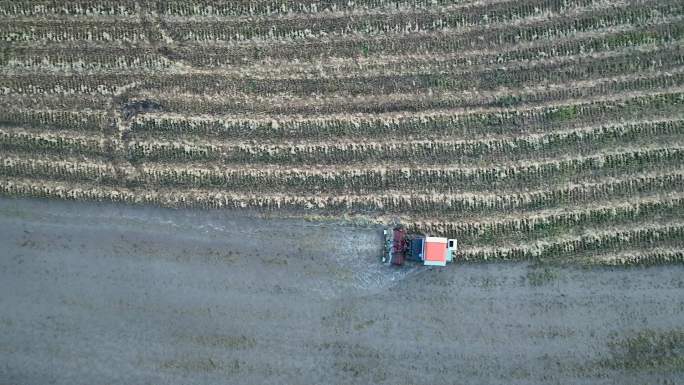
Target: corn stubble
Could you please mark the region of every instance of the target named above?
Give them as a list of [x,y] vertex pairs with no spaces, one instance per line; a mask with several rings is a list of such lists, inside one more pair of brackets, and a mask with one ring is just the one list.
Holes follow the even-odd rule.
[[385,224],[398,217],[412,229],[461,239],[462,260],[556,260],[606,264],[684,263],[684,92],[683,7],[679,1],[534,0],[493,2],[404,0],[215,2],[209,0],[153,2],[79,0],[70,3],[18,1],[0,3],[0,46],[0,193],[4,195],[140,203],[179,207],[251,209],[297,216],[341,216]]

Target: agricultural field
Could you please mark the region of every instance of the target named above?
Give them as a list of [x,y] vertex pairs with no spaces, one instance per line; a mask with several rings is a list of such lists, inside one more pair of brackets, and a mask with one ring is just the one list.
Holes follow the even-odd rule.
[[256,218],[243,211],[182,209],[178,210],[107,203],[0,198],[0,384],[180,384],[326,384],[441,385],[466,384],[680,385],[684,372],[684,265],[617,267],[560,265],[523,262],[497,263],[461,263],[444,268],[395,268],[377,263],[383,239],[378,225],[369,227],[279,218]]
[[263,0],[257,1],[1,0],[0,11],[0,195],[11,196],[139,203],[176,207],[245,209],[263,214],[381,224],[399,220],[413,230],[459,238],[462,260],[553,260],[577,263],[624,264],[682,263],[684,257],[684,3],[676,0],[483,0]]

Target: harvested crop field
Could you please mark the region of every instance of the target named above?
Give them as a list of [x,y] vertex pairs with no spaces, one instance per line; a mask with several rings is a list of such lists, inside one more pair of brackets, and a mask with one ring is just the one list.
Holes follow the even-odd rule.
[[460,239],[460,258],[471,260],[523,260],[556,259],[599,264],[684,262],[684,94],[683,5],[682,1],[528,0],[376,0],[166,1],[0,1],[0,194],[14,196],[144,203],[174,207],[241,208],[285,215],[386,223],[399,219],[411,229]]
[[289,219],[260,219],[230,211],[173,210],[98,203],[0,199],[0,384],[388,384],[564,384],[677,385],[684,374],[684,266],[616,267],[579,267],[519,262],[497,263],[461,263],[440,269],[397,269],[377,263],[383,237],[379,227],[357,227]]

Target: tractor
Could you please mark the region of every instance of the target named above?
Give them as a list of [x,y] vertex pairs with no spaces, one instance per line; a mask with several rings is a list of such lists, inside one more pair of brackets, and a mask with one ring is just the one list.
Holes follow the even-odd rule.
[[384,229],[385,241],[385,252],[382,259],[384,263],[399,266],[403,265],[407,261],[418,263],[428,266],[444,266],[449,262],[453,262],[453,257],[457,249],[457,240],[440,237],[434,237],[413,233],[409,233],[404,226],[399,225],[389,229]]

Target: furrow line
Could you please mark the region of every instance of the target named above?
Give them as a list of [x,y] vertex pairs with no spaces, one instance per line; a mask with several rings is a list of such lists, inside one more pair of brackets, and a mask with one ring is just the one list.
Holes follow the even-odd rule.
[[[418,194],[405,192],[374,194],[314,194],[298,195],[286,192],[265,194],[261,193],[240,193],[228,191],[200,189],[169,189],[164,187],[142,188],[64,181],[56,181],[4,176],[0,180],[0,194],[12,196],[26,196],[46,198],[64,198],[81,200],[111,200],[132,203],[143,203],[174,207],[239,208],[296,213],[346,213],[384,215],[395,213],[433,216],[439,213],[464,214],[490,213],[508,210],[535,210],[585,202],[589,200],[635,196],[639,193],[661,191],[663,183],[673,183],[669,180],[630,179],[617,183],[592,184],[571,186],[557,190],[546,190],[504,195],[456,194]],[[675,187],[669,187],[668,192],[682,191],[682,176],[680,172]]]
[[[651,195],[625,198],[615,201],[583,203],[578,206],[532,212],[520,212],[513,215],[508,214],[479,218],[475,221],[464,218],[426,218],[419,215],[412,217],[402,216],[402,222],[409,223],[409,231],[421,231],[431,234],[455,238],[466,244],[484,244],[523,239],[529,240],[549,236],[572,233],[583,230],[587,226],[611,225],[649,220],[675,219],[682,218],[684,213],[684,195],[680,192],[666,194],[660,192]],[[379,218],[379,222],[391,222],[386,218]]]
[[401,113],[367,114],[334,114],[311,117],[275,115],[267,117],[257,116],[243,117],[236,115],[185,115],[170,113],[148,113],[136,116],[129,124],[131,131],[142,136],[167,137],[173,138],[191,136],[238,140],[258,140],[263,143],[309,139],[314,140],[352,138],[380,138],[403,137],[409,139],[435,139],[445,137],[458,137],[479,138],[494,135],[510,135],[545,132],[550,129],[604,122],[625,122],[657,116],[678,116],[684,100],[684,94],[677,92],[620,97],[612,95],[592,100],[577,100],[569,102],[512,108],[477,108],[470,110],[442,110],[424,111],[415,114]]
[[[377,74],[350,72],[341,76],[286,76],[282,78],[270,77],[254,78],[250,77],[236,78],[226,77],[213,73],[196,72],[158,76],[139,80],[142,88],[188,93],[202,93],[234,97],[247,100],[261,98],[272,95],[288,99],[301,96],[326,97],[381,94],[433,90],[438,92],[443,90],[488,91],[511,87],[533,88],[542,84],[553,84],[567,79],[588,81],[597,78],[604,78],[611,75],[625,77],[633,75],[621,75],[620,70],[621,64],[631,60],[631,72],[662,70],[678,71],[670,68],[679,64],[676,55],[680,54],[683,46],[679,42],[660,45],[637,51],[632,48],[592,55],[569,56],[558,59],[542,59],[530,62],[485,65],[463,70],[456,68],[443,71],[434,71],[428,68],[419,73],[407,73],[393,74],[389,72]],[[644,61],[649,57],[659,64],[646,65]],[[7,77],[21,85],[21,77]],[[88,77],[97,80],[97,75]],[[663,57],[675,55],[667,60]],[[60,84],[63,79],[55,78]],[[506,79],[495,83],[500,78]]]
[[[489,91],[502,88],[519,87],[572,81],[584,81],[612,76],[623,76],[629,72],[670,70],[684,64],[682,44],[667,44],[643,51],[623,50],[593,57],[572,57],[567,60],[545,60],[508,67],[499,65],[485,66],[482,70],[462,71],[450,71],[446,73],[391,75],[334,78],[315,77],[307,79],[236,79],[218,76],[214,74],[188,73],[161,75],[126,74],[118,73],[78,75],[70,73],[32,74],[0,74],[3,85],[0,89],[4,95],[11,95],[56,93],[68,95],[73,94],[114,94],[123,86],[133,82],[140,88],[155,93],[171,92],[192,95],[196,93],[206,93],[208,98],[214,99],[227,97],[256,103],[263,99],[262,95],[286,101],[297,98],[310,103],[313,98],[301,98],[305,95],[314,95],[318,103],[335,102],[334,98],[348,98],[350,94],[359,98],[374,93],[390,96],[420,90],[423,94],[427,91],[444,92],[462,90],[467,92],[474,89]],[[324,95],[329,99],[320,99]]]
[[581,262],[585,264],[592,265],[623,266],[636,265],[650,265],[679,264],[684,263],[684,246],[674,247],[655,247],[652,245],[646,245],[641,249],[631,249],[614,252],[590,254],[589,256],[582,258]]
[[[307,116],[345,114],[417,113],[438,110],[460,110],[464,112],[495,107],[510,107],[527,108],[533,106],[576,103],[591,100],[601,100],[622,99],[643,95],[678,92],[683,88],[682,78],[684,74],[678,70],[671,74],[664,70],[663,76],[636,78],[629,77],[622,82],[613,82],[612,78],[584,82],[582,87],[576,82],[568,82],[542,86],[533,86],[530,90],[470,91],[433,91],[429,89],[425,92],[346,96],[340,95],[312,97],[245,97],[225,95],[193,94],[188,93],[143,91],[130,94],[130,101],[140,101],[151,100],[163,107],[164,111],[195,115],[220,114],[230,110],[235,114],[251,115],[258,114],[270,116],[285,114]],[[543,74],[537,73],[536,77],[542,78]],[[567,74],[567,78],[572,78],[572,74]],[[491,79],[492,85],[497,80]]]
[[85,16],[130,16],[136,14],[135,4],[136,0],[99,0],[95,1],[89,0],[71,0],[67,2],[60,0],[13,0],[0,2],[0,15],[13,17],[24,16],[30,17],[45,16],[74,15]]
[[88,135],[78,133],[76,134],[68,132],[48,132],[31,130],[24,128],[0,128],[0,149],[7,150],[20,150],[38,154],[44,153],[51,154],[65,154],[112,155],[113,149],[121,146],[121,143],[115,139],[110,138],[111,135],[101,131],[92,132]]
[[[303,79],[336,77],[341,78],[357,76],[373,77],[448,73],[454,70],[531,63],[541,60],[576,60],[583,55],[614,55],[611,51],[629,50],[633,52],[654,49],[657,45],[680,43],[684,32],[681,16],[668,16],[666,21],[657,24],[633,25],[597,29],[560,40],[539,40],[528,43],[520,42],[493,50],[462,50],[452,53],[417,54],[413,53],[396,56],[379,55],[367,57],[344,58],[328,57],[305,62],[293,62],[271,58],[255,64],[247,63],[235,66],[216,63],[208,68],[201,62],[209,51],[200,48],[192,51],[194,56],[183,59],[194,63],[193,67],[183,65],[147,47],[130,48],[89,46],[85,47],[49,47],[14,48],[12,58],[0,61],[0,70],[8,74],[19,74],[27,71],[65,73],[76,71],[85,74],[93,74],[103,71],[133,75],[142,73],[150,75],[163,68],[166,73],[190,75],[210,75],[214,77],[263,80],[274,79]],[[168,56],[175,55],[171,50]]]
[[419,32],[444,31],[456,31],[465,33],[485,27],[502,28],[508,25],[517,25],[533,23],[562,15],[578,16],[590,12],[596,12],[606,9],[610,9],[616,12],[630,6],[637,7],[649,1],[640,1],[629,4],[598,0],[576,0],[563,2],[543,0],[528,0],[519,2],[485,3],[477,7],[445,7],[440,9],[396,11],[392,12],[370,12],[350,14],[329,13],[310,15],[305,18],[259,18],[233,19],[229,20],[206,18],[197,21],[185,19],[161,18],[171,32],[174,40],[181,43],[186,42],[200,43],[208,40],[214,43],[238,43],[248,41],[261,43],[275,41],[287,41],[300,38],[335,38],[362,33],[373,36]]
[[684,136],[684,122],[681,117],[677,120],[647,121],[618,125],[590,127],[508,138],[495,138],[468,140],[453,140],[445,137],[437,141],[427,140],[343,141],[316,143],[285,143],[273,144],[229,143],[202,140],[165,142],[157,140],[142,140],[135,138],[128,142],[128,158],[135,161],[156,161],[175,160],[198,161],[220,161],[226,163],[301,165],[309,164],[314,165],[329,164],[334,165],[364,163],[375,161],[395,162],[405,164],[429,162],[433,164],[453,164],[473,162],[522,160],[532,158],[541,160],[560,156],[566,153],[567,148],[579,148],[578,154],[585,154],[622,145],[632,146],[636,143],[661,145],[678,143]]
[[[257,44],[253,42],[221,44],[201,44],[205,52],[202,58],[205,63],[199,63],[189,60],[197,49],[197,45],[176,47],[169,52],[173,58],[185,61],[192,65],[212,65],[242,64],[257,62],[269,58],[277,58],[290,61],[294,60],[307,61],[315,60],[334,51],[336,57],[360,57],[392,54],[393,55],[458,52],[466,50],[497,49],[519,43],[568,38],[594,30],[633,25],[654,25],[667,23],[669,15],[681,15],[680,5],[669,4],[649,4],[642,7],[630,8],[616,12],[611,8],[598,12],[589,12],[580,18],[567,15],[535,21],[529,24],[503,25],[498,28],[490,26],[473,30],[469,32],[457,31],[420,32],[372,36],[359,35],[350,37],[311,39],[301,38],[267,44],[263,42]],[[213,48],[211,56],[207,50]]]
[[682,149],[639,150],[567,159],[563,158],[544,162],[518,162],[504,166],[460,167],[447,166],[435,167],[431,165],[395,167],[387,165],[371,167],[356,167],[340,166],[333,168],[319,168],[302,166],[289,168],[275,168],[271,166],[255,166],[244,165],[233,169],[219,166],[209,167],[205,161],[201,166],[155,165],[147,163],[141,165],[141,173],[147,183],[168,186],[194,186],[267,192],[273,189],[288,189],[294,191],[324,192],[329,191],[355,191],[366,192],[405,188],[410,185],[416,191],[436,190],[441,191],[464,190],[494,190],[504,188],[531,188],[585,178],[614,177],[628,173],[644,172],[682,166]]
[[526,243],[508,246],[496,247],[469,247],[460,251],[460,257],[466,260],[533,260],[558,259],[565,258],[578,259],[589,254],[601,251],[610,251],[614,252],[635,247],[652,247],[655,243],[659,247],[675,246],[678,250],[684,246],[684,224],[677,222],[655,224],[651,223],[625,228],[600,229],[585,235],[573,237],[550,237],[533,244]]

